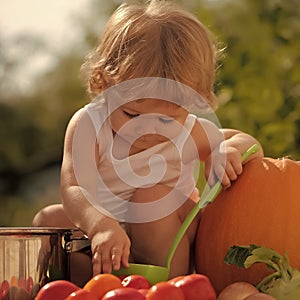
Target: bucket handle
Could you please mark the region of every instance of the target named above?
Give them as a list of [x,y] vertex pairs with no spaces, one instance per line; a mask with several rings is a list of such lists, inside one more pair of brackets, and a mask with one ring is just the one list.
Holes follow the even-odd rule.
[[84,234],[83,236],[79,237],[73,237],[75,231],[77,232],[81,230],[77,229],[73,230],[73,228],[71,231],[67,231],[64,235],[64,242],[63,247],[64,249],[68,254],[73,252],[77,252],[79,251],[84,252],[90,250],[91,243],[87,236],[87,235]]

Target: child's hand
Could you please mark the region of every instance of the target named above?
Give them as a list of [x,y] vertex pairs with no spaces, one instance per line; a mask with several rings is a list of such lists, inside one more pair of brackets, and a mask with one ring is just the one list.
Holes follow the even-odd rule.
[[122,264],[124,267],[128,267],[128,262],[130,250],[130,241],[125,231],[121,227],[117,222],[116,225],[104,231],[100,231],[95,234],[92,238],[92,248],[93,274],[95,275],[101,273],[111,273],[112,270],[118,270]]
[[211,154],[209,158],[205,163],[205,175],[207,179],[210,186],[213,186],[218,179],[226,190],[228,188],[231,186],[231,182],[237,179],[242,172],[243,168],[242,163],[242,156],[238,149],[234,147],[226,147],[225,152],[218,149]]

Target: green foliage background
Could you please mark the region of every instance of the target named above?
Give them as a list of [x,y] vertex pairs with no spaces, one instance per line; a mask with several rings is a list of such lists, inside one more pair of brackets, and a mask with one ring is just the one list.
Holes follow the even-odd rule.
[[[113,1],[91,0],[89,16],[77,16],[76,23],[80,28],[81,35],[76,43],[67,46],[63,51],[55,54],[55,63],[36,79],[30,92],[24,92],[13,79],[16,71],[30,59],[30,53],[45,52],[43,41],[31,36],[19,37],[9,43],[0,37],[0,202],[0,226],[29,226],[34,215],[40,208],[51,203],[59,203],[59,171],[62,153],[64,132],[70,117],[77,109],[89,101],[83,83],[79,77],[79,70],[87,51],[95,47],[105,21],[116,6]],[[255,136],[263,145],[266,156],[276,157],[289,156],[296,160],[300,159],[300,8],[298,0],[243,0],[212,1],[182,0],[181,4],[196,14],[212,31],[224,49],[219,61],[215,88],[220,100],[220,106],[216,113],[223,127],[237,128]],[[8,51],[17,46],[22,48],[22,55],[12,59]]]

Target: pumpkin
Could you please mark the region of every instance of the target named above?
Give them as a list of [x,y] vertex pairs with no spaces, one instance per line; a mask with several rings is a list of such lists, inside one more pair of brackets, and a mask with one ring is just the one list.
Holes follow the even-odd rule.
[[264,157],[251,160],[244,167],[243,172],[238,179],[228,190],[222,191],[215,201],[207,207],[203,212],[197,233],[195,247],[196,271],[209,277],[214,287],[218,293],[226,286],[236,281],[245,281],[255,284],[259,283],[265,276],[271,272],[264,264],[256,264],[247,269],[225,264],[224,258],[231,245],[247,245],[254,244],[271,248],[281,254],[287,253],[292,267],[300,269],[300,162],[285,158],[277,159]]

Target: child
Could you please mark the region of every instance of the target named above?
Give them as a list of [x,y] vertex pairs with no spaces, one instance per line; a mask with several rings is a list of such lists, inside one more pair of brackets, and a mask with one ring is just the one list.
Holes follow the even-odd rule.
[[[93,273],[107,272],[128,266],[128,261],[164,266],[168,251],[176,233],[188,213],[198,200],[198,192],[195,188],[194,171],[196,159],[205,162],[205,174],[210,185],[218,178],[226,189],[242,172],[241,155],[254,143],[259,144],[254,138],[237,130],[219,129],[213,122],[191,115],[190,110],[207,111],[217,105],[213,91],[215,64],[217,50],[207,29],[192,15],[168,1],[152,1],[145,4],[122,4],[111,17],[107,24],[100,44],[87,60],[82,68],[88,80],[88,89],[91,95],[96,96],[92,102],[81,109],[72,117],[66,132],[61,177],[61,192],[63,205],[53,205],[38,213],[33,222],[34,226],[76,227],[81,229],[88,237],[91,242]],[[170,277],[190,273],[192,249],[199,220],[199,215],[188,230],[177,249],[171,265]],[[264,154],[261,148],[249,160]]]

